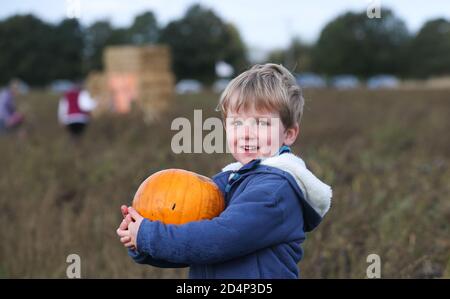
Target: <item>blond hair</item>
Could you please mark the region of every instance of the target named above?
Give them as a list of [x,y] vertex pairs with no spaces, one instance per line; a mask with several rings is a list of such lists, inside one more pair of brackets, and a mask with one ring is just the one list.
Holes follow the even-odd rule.
[[229,111],[237,112],[243,109],[255,108],[257,112],[278,111],[282,122],[286,128],[290,128],[297,124],[299,124],[303,113],[304,100],[301,89],[294,77],[286,68],[281,65],[270,63],[261,65],[257,64],[248,70],[242,73],[231,81],[221,95],[217,111],[221,111],[224,119],[226,118]]

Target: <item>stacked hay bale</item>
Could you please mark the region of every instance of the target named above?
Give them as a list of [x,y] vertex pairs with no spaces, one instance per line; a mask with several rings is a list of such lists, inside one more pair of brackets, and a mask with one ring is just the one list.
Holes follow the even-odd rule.
[[125,46],[115,46],[106,48],[104,55],[104,62],[107,80],[109,89],[112,96],[112,102],[116,111],[122,113],[129,112],[134,102],[144,113],[146,121],[152,121],[158,118],[159,115],[170,106],[170,102],[173,97],[174,83],[174,77],[171,71],[170,49],[165,46],[149,46],[145,47]]
[[109,91],[107,88],[107,79],[104,73],[94,71],[89,74],[86,80],[86,87],[89,91],[91,95],[97,102],[96,108],[93,112],[94,115],[98,115],[108,111],[112,111],[112,106],[110,100],[110,96]]
[[109,111],[113,111],[119,113],[127,113],[131,110],[133,105],[144,112],[145,120],[149,122],[153,121],[159,117],[169,106],[174,93],[174,76],[171,70],[171,64],[170,49],[166,46],[159,45],[142,47],[132,46],[115,46],[106,48],[103,54],[105,73],[95,72],[91,72],[87,78],[87,88],[93,96],[98,102],[97,108],[93,113],[97,115]]

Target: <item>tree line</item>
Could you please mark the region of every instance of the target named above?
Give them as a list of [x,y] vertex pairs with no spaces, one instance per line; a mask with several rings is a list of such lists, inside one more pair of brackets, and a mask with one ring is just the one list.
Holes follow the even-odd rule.
[[[159,24],[153,12],[149,11],[136,16],[129,27],[114,27],[109,20],[99,20],[88,26],[84,26],[75,19],[66,19],[56,24],[46,22],[33,15],[15,15],[0,21],[0,84],[4,84],[14,77],[19,78],[32,85],[43,86],[56,79],[81,79],[90,71],[103,69],[102,54],[104,48],[111,45],[131,44],[138,45],[163,43],[169,45],[172,51],[173,69],[177,79],[194,78],[210,85],[215,79],[215,65],[217,61],[224,61],[230,64],[237,73],[249,67],[248,49],[235,26],[222,20],[213,10],[197,5],[192,5],[181,18],[171,21],[165,27]],[[292,70],[299,72],[310,71],[326,75],[345,74],[353,74],[362,78],[381,73],[388,73],[402,77],[425,78],[431,76],[450,74],[450,22],[444,18],[427,21],[415,35],[407,31],[406,24],[389,9],[382,11],[382,18],[369,19],[365,11],[360,13],[349,12],[341,15],[331,21],[323,28],[317,41],[313,45],[304,43],[295,37],[287,48],[274,50],[267,56],[267,61],[282,63]]]
[[268,60],[287,63],[292,68],[302,71],[311,71],[326,75],[353,74],[363,79],[378,74],[392,74],[404,78],[426,78],[432,76],[450,75],[450,21],[440,18],[428,21],[414,34],[408,32],[405,23],[390,10],[383,10],[381,19],[371,19],[367,17],[366,12],[357,13],[351,12],[346,13],[329,22],[322,30],[318,39],[314,45],[305,44],[299,38],[294,38],[287,49],[276,50],[271,53]]

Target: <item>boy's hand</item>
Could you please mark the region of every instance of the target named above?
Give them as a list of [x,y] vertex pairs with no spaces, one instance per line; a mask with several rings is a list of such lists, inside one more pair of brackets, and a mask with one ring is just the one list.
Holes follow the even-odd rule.
[[129,225],[132,221],[131,214],[130,216],[128,210],[127,206],[123,205],[121,207],[121,211],[124,218],[116,232],[117,232],[117,234],[120,238],[121,243],[126,247],[131,249],[134,250],[136,249],[134,245],[130,243],[131,239],[130,234],[128,227]]
[[128,207],[128,213],[125,219],[126,222],[130,221],[132,221],[128,223],[128,235],[130,238],[130,242],[124,245],[130,244],[136,248],[137,248],[137,237],[139,229],[140,226],[144,218],[133,208],[132,207]]
[[[121,210],[124,220],[126,220],[127,224],[127,225],[132,222],[131,215],[129,215],[128,208],[127,206],[123,205],[121,206]],[[127,228],[125,229],[128,229],[128,225]]]

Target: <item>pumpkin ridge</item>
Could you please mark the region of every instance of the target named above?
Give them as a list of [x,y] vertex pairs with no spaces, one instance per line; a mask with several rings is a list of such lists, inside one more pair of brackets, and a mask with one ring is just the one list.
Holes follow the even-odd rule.
[[[184,192],[183,197],[183,199],[180,204],[181,204],[181,208],[179,209],[183,210],[185,205],[186,200],[186,196],[188,192]],[[183,218],[183,214],[181,213],[178,215],[177,224],[183,223],[184,219]],[[185,188],[186,191],[189,187],[189,180],[186,180],[185,186],[186,184],[187,186]]]
[[173,176],[177,173],[175,171],[171,171],[168,179],[169,185],[167,189],[164,197],[164,201],[162,206],[163,212],[163,218],[166,218],[168,213],[170,217],[170,213],[171,211],[169,208],[168,212],[166,207],[167,205],[168,202],[170,207],[170,201],[172,201],[171,198],[168,198],[168,193],[172,191],[172,187],[174,179],[173,180]]

